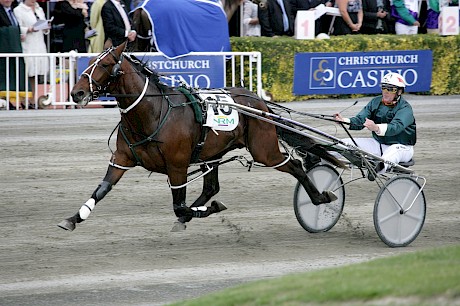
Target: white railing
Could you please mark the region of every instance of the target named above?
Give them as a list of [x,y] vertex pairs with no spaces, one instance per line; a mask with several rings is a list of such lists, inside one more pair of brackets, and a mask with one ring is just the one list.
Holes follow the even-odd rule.
[[[0,53],[0,58],[5,67],[0,66],[0,73],[9,76],[12,68],[16,70],[16,75],[14,79],[6,78],[6,84],[0,84],[0,109],[18,109],[59,108],[74,108],[75,104],[69,94],[77,80],[77,59],[81,57],[93,57],[99,54],[70,52],[65,53],[24,54],[20,53]],[[225,57],[223,73],[224,83],[226,87],[242,86],[262,96],[262,87],[261,52],[195,52],[186,57],[219,55]],[[21,59],[32,58],[35,64],[40,59],[47,58],[49,63],[49,73],[43,76],[36,75],[28,79],[32,82],[25,82],[24,75],[20,75],[18,67]],[[117,102],[104,100],[91,101],[89,105],[113,105]],[[141,59],[146,56],[161,56],[161,53],[131,53]],[[27,77],[29,70],[25,64],[25,74]],[[20,84],[25,84],[21,88]],[[193,83],[188,85],[193,87]]]

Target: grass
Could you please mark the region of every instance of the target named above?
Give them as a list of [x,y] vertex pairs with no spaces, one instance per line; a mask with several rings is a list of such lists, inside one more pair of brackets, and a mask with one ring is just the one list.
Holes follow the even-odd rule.
[[180,302],[175,305],[270,305],[377,305],[460,305],[460,245],[433,250],[416,252],[337,268],[331,268],[299,274],[289,275],[279,278],[248,283],[196,299]]

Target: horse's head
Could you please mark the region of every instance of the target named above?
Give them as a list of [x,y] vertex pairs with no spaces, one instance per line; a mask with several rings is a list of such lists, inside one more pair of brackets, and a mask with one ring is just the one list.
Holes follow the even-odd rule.
[[98,56],[90,61],[89,66],[85,69],[77,83],[74,86],[71,92],[72,97],[74,102],[84,106],[97,97],[102,93],[106,93],[110,84],[123,74],[123,70],[120,68],[123,61],[123,52],[125,49],[127,42],[125,42],[117,47],[109,47]]
[[137,52],[147,52],[156,51],[154,46],[151,43],[153,35],[152,32],[152,26],[149,18],[143,8],[136,8],[132,13],[132,28],[137,32],[137,36],[132,45],[132,51]]

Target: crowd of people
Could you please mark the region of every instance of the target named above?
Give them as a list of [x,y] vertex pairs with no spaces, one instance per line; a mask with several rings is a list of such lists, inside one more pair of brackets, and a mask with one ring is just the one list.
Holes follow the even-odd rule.
[[[68,52],[73,50],[81,53],[92,52],[97,53],[103,51],[105,41],[110,39],[115,46],[126,40],[134,41],[137,33],[132,28],[128,12],[130,3],[126,3],[122,0],[96,0],[92,5],[92,9],[82,0],[62,0],[55,3],[50,18],[45,15],[46,2],[37,2],[37,0],[0,0],[0,32],[4,47],[0,49],[1,53],[43,54],[48,52],[45,36],[50,34],[56,25],[62,25],[62,42],[53,46],[53,52]],[[3,74],[0,78],[0,91],[11,90],[16,90],[16,85],[14,81],[16,77],[16,71],[28,71],[28,85],[25,80],[21,82],[19,90],[32,92],[32,98],[28,108],[35,108],[35,91],[39,82],[43,82],[43,76],[48,74],[50,65],[48,57],[35,57],[25,57],[16,68],[15,61],[9,60],[10,80],[9,88],[7,88],[7,76]],[[6,59],[2,58],[0,62],[0,69],[6,70]],[[15,105],[10,104],[10,108],[16,109]]]
[[[296,16],[298,11],[313,9],[320,5],[337,8],[341,16],[334,18],[328,15],[324,15],[316,20],[315,25],[316,34],[321,33],[327,33],[331,35],[392,33],[397,34],[413,34],[420,33],[421,22],[428,33],[437,33],[438,19],[441,7],[452,5],[458,5],[458,0],[426,0],[427,6],[422,8],[421,12],[420,0],[242,0],[243,10],[241,36],[293,36]],[[53,48],[53,51],[62,52],[73,50],[80,52],[102,52],[104,42],[110,38],[116,46],[126,39],[135,40],[136,34],[132,29],[132,21],[128,13],[139,2],[128,0],[96,0],[85,3],[84,0],[61,0],[53,4],[51,8],[51,15],[54,19],[47,29],[36,30],[31,26],[38,20],[46,20],[45,11],[46,1],[36,0],[0,0],[3,10],[0,10],[0,27],[9,26],[20,26],[20,40],[25,53],[33,52],[38,53],[43,51],[43,35],[48,35],[50,30],[62,25],[62,45]],[[92,35],[87,37],[92,28]]]
[[293,36],[296,16],[298,11],[314,9],[320,5],[337,8],[340,14],[337,18],[328,15],[324,15],[315,21],[315,34],[324,33],[332,35],[363,34],[396,34],[405,35],[423,33],[438,33],[438,19],[441,7],[448,6],[458,6],[458,0],[426,0],[426,7],[422,6],[422,2],[418,0],[288,0],[244,0],[243,36]]

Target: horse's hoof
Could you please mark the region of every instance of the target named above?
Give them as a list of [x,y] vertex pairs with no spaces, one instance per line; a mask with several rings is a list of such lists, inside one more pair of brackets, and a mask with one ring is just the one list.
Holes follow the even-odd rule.
[[329,198],[330,202],[333,202],[337,200],[338,198],[336,194],[334,192],[330,191],[324,191],[324,192],[327,196]]
[[171,228],[171,232],[177,232],[182,231],[186,229],[186,224],[181,222],[177,222],[179,221],[175,222],[172,229]]
[[211,206],[214,207],[216,213],[227,209],[227,208],[222,202],[215,200],[213,202],[212,200]]
[[74,230],[76,226],[75,223],[72,222],[66,219],[59,223],[57,226],[65,230],[73,231]]

